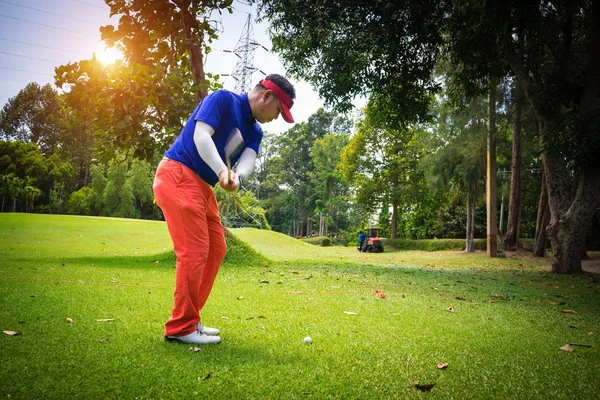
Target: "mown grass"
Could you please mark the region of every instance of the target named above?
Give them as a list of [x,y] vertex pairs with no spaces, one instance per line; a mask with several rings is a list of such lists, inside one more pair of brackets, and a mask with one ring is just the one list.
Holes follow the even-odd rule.
[[[409,252],[363,254],[351,248],[317,247],[270,232],[237,229],[228,243],[230,250],[203,315],[204,323],[221,328],[223,343],[194,352],[188,346],[163,342],[163,327],[171,308],[175,262],[165,225],[158,222],[58,216],[0,214],[0,328],[24,333],[18,336],[0,335],[0,396],[15,398],[116,398],[179,399],[184,397],[247,399],[335,398],[340,399],[429,397],[443,399],[595,398],[600,389],[596,371],[600,356],[598,339],[600,282],[595,275],[557,276],[536,268],[542,262],[529,258],[487,259],[484,254]],[[558,349],[566,343],[591,344],[591,348],[577,347],[572,354]],[[437,384],[430,393],[418,391],[412,382]],[[438,361],[449,363],[448,369],[437,369]],[[302,343],[305,336],[313,337],[313,345]],[[568,308],[577,314],[562,313]]]

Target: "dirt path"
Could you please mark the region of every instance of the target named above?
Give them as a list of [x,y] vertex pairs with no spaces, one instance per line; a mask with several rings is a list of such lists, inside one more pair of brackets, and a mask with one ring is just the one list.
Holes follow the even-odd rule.
[[[585,272],[600,274],[600,255],[595,254],[597,255],[591,255],[591,258],[588,260],[582,260],[582,267]],[[539,267],[549,271],[551,270],[551,266],[550,265],[546,266]]]

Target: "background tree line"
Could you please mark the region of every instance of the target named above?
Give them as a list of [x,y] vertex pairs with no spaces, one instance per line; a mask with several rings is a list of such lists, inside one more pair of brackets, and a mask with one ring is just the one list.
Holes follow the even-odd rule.
[[[266,0],[260,2],[262,17],[270,22],[273,44],[292,76],[311,82],[329,106],[279,136],[266,134],[248,193],[233,201],[259,224],[295,236],[318,234],[350,239],[371,224],[379,224],[390,238],[465,237],[468,251],[473,238],[485,236],[486,148],[490,142],[490,129],[498,133],[493,141],[498,169],[497,217],[502,227],[500,245],[513,250],[521,237],[535,238],[542,255],[546,247],[546,234],[552,243],[555,272],[578,272],[584,251],[598,245],[598,204],[600,200],[599,145],[600,14],[598,1],[558,2],[472,2],[468,0],[403,2],[324,1],[317,7],[310,3]],[[4,106],[0,115],[3,210],[160,218],[160,211],[153,205],[151,187],[153,170],[198,100],[220,86],[219,77],[204,72],[202,61],[217,35],[209,20],[211,12],[231,12],[231,1],[105,1],[120,18],[119,25],[101,28],[103,39],[123,51],[124,59],[105,67],[94,58],[59,67],[55,78],[56,88],[30,84]],[[352,99],[359,94],[370,100],[358,118],[348,119]]]

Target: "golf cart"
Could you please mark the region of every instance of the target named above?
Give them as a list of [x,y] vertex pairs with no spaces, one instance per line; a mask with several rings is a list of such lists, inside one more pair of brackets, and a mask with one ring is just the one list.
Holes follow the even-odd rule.
[[384,251],[382,243],[382,239],[380,237],[381,228],[377,227],[371,227],[368,231],[368,239],[366,243],[362,246],[362,252],[374,252],[378,253]]

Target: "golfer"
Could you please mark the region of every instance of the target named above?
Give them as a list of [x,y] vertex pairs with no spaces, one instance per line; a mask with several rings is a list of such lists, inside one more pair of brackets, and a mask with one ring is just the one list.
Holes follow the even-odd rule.
[[295,96],[295,89],[285,77],[271,73],[248,93],[240,95],[226,90],[219,90],[209,95],[200,102],[175,141],[159,164],[154,181],[153,189],[157,203],[163,212],[177,259],[174,298],[174,304],[170,318],[166,324],[165,339],[182,343],[207,344],[220,342],[219,330],[202,325],[200,313],[209,296],[218,271],[226,252],[226,244],[215,195],[212,188],[217,183],[224,189],[231,192],[237,190],[245,178],[252,172],[263,135],[260,124],[276,120],[280,114],[287,123],[294,123],[290,110]]

